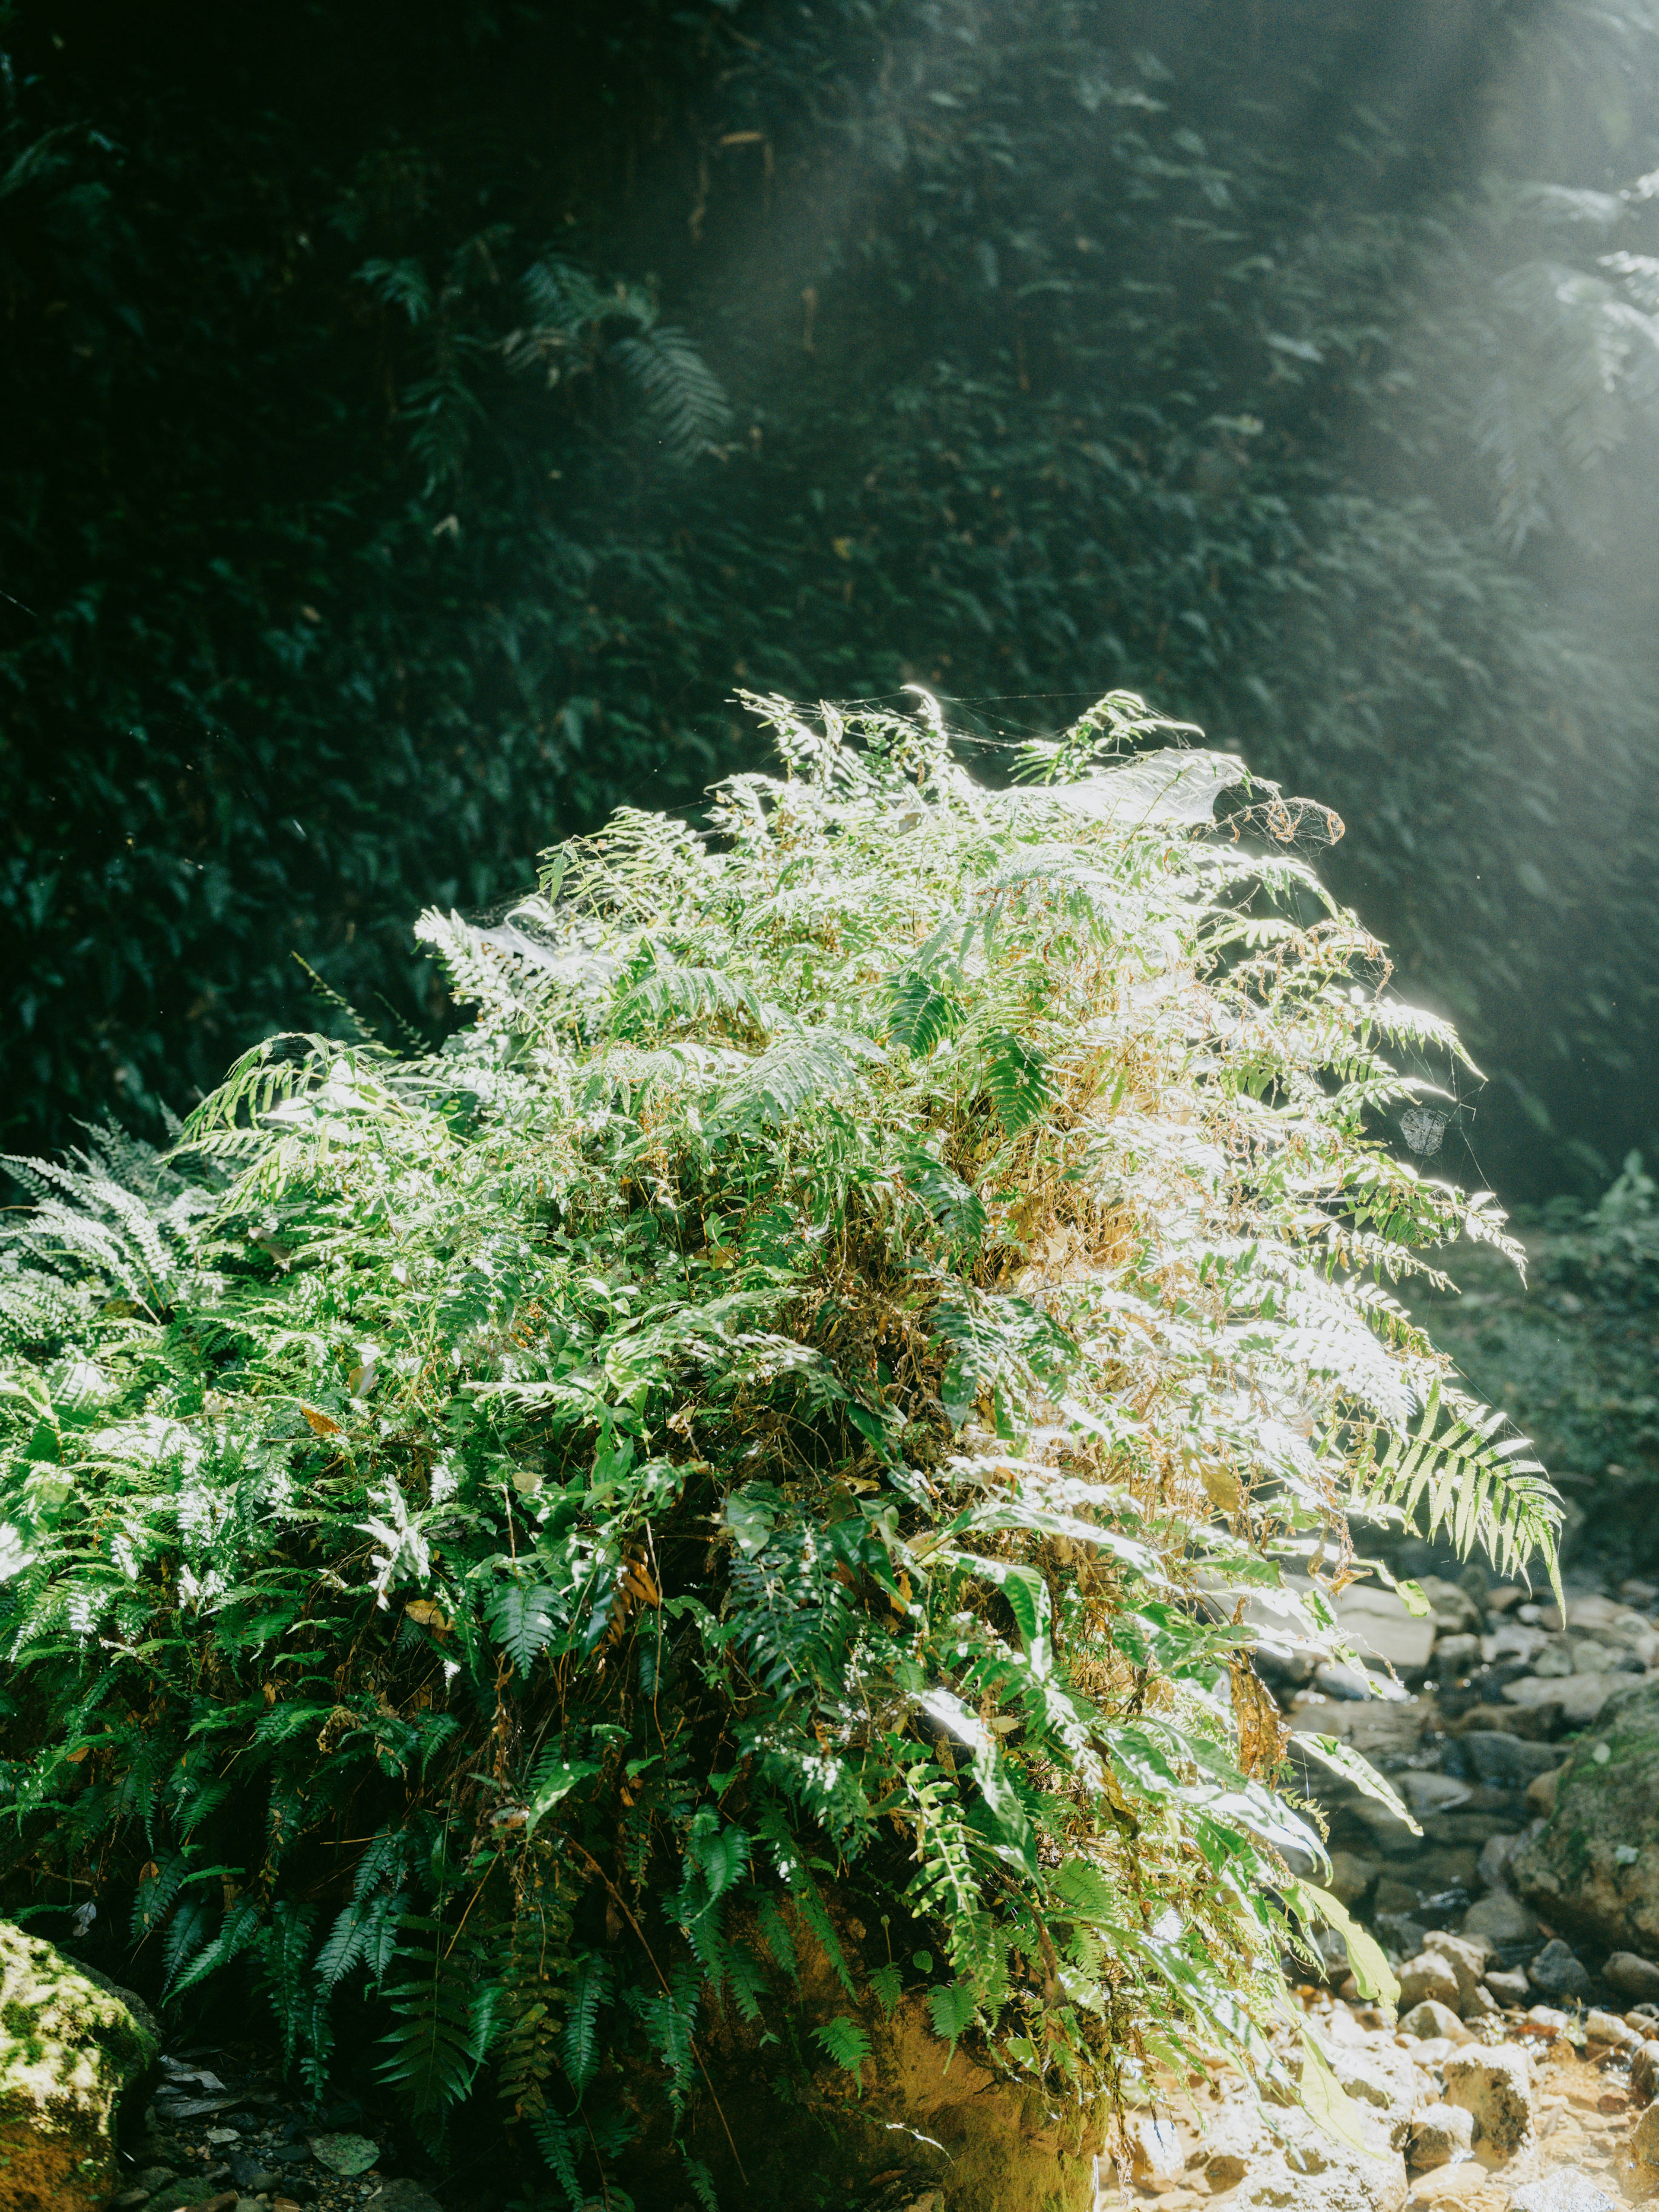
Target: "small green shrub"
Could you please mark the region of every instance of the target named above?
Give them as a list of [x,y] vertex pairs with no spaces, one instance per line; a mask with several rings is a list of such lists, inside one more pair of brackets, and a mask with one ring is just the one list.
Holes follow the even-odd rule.
[[[103,1136],[67,1169],[33,1169],[42,1204],[8,1237],[4,1290],[4,1806],[11,1871],[92,1882],[179,1993],[217,1973],[254,1976],[311,2079],[326,2075],[334,1993],[379,1991],[386,2075],[432,2138],[484,2069],[574,2201],[656,2105],[670,2130],[696,2097],[709,2015],[772,2018],[814,1941],[846,1992],[817,2044],[849,2075],[908,1986],[947,2045],[965,2037],[1081,2111],[1152,2059],[1224,2052],[1282,2074],[1280,1951],[1296,1920],[1340,1914],[1287,1869],[1318,1838],[1282,1793],[1282,1723],[1254,1672],[1242,1599],[1302,1571],[1308,1632],[1340,1649],[1329,1595],[1355,1572],[1351,1516],[1407,1512],[1513,1566],[1552,1550],[1557,1505],[1537,1469],[1457,1390],[1389,1287],[1459,1231],[1510,1249],[1492,1202],[1426,1180],[1366,1129],[1411,1094],[1383,1048],[1456,1050],[1446,1029],[1387,1000],[1381,951],[1289,848],[1298,811],[1223,754],[1127,750],[1168,727],[1115,695],[999,793],[966,777],[934,713],[847,715],[760,701],[788,771],[723,785],[708,836],[641,812],[552,856],[539,895],[496,930],[428,914],[421,932],[477,1019],[436,1058],[285,1036],[246,1056],[162,1162]],[[1220,832],[1212,803],[1245,784]]]

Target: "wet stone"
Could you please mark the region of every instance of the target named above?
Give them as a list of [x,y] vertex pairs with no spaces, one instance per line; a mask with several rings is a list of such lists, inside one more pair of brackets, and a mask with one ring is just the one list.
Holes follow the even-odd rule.
[[1634,2002],[1659,2000],[1659,1965],[1634,1953],[1626,1950],[1612,1953],[1602,1968],[1603,1979],[1622,1996]]
[[1579,2001],[1589,1995],[1591,1978],[1582,1962],[1565,1942],[1556,1938],[1546,1945],[1530,1962],[1527,1972],[1531,1987],[1543,1997],[1558,2001]]

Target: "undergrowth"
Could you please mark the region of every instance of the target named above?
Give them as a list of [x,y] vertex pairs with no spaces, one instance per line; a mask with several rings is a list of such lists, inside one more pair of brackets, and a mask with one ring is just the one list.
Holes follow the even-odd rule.
[[[1154,2066],[1229,2056],[1340,2117],[1317,2050],[1292,2044],[1279,1953],[1337,1905],[1290,1870],[1319,1859],[1313,1815],[1283,1795],[1283,1723],[1253,1670],[1244,1595],[1275,1589],[1331,1650],[1355,1522],[1407,1515],[1512,1569],[1552,1556],[1558,1505],[1522,1443],[1466,1397],[1392,1288],[1459,1233],[1512,1250],[1494,1204],[1427,1179],[1392,1150],[1389,1121],[1421,1086],[1388,1053],[1457,1050],[1450,1031],[1389,999],[1382,951],[1295,854],[1302,811],[1221,754],[1148,744],[1170,730],[1123,694],[1027,758],[1024,787],[988,791],[957,768],[937,714],[817,714],[762,701],[787,771],[722,785],[706,834],[638,811],[551,855],[538,894],[493,930],[431,913],[420,931],[477,1021],[435,1058],[289,1035],[249,1053],[161,1158],[106,1131],[64,1166],[16,1164],[40,1201],[8,1231],[1,1285],[4,1878],[122,1911],[170,1996],[226,1976],[264,1994],[307,2081],[327,2079],[337,1995],[379,1993],[384,2074],[434,2148],[457,2102],[487,2087],[573,2203],[628,2174],[630,2142],[679,2144],[694,2193],[714,2202],[709,2039],[771,2035],[810,1955],[840,1981],[842,2010],[817,2024],[815,2059],[863,2083],[884,2017],[906,2004],[1090,2129]],[[1314,1749],[1383,1795],[1388,1787],[1334,1741]]]

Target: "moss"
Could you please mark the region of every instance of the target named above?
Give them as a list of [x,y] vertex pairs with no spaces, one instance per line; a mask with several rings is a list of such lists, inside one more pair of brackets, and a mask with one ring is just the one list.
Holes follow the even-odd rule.
[[116,2176],[112,2120],[117,2096],[155,2056],[155,2039],[118,1998],[86,1979],[46,1943],[0,1922],[0,2202],[9,2212],[92,2212],[106,2199]]

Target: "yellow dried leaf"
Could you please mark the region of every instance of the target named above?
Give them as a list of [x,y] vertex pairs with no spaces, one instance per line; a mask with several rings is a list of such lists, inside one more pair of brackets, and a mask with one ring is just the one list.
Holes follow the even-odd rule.
[[342,1425],[328,1415],[301,1402],[301,1410],[306,1420],[315,1434],[321,1436],[343,1434]]
[[1237,1654],[1231,1662],[1231,1680],[1233,1707],[1239,1735],[1239,1764],[1246,1775],[1273,1772],[1279,1765],[1290,1733],[1276,1705],[1245,1654]]
[[404,1607],[406,1616],[419,1625],[428,1627],[441,1634],[447,1632],[452,1624],[437,1603],[429,1600],[421,1599],[409,1601]]

